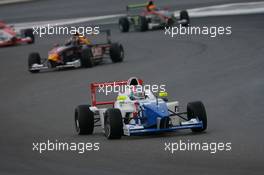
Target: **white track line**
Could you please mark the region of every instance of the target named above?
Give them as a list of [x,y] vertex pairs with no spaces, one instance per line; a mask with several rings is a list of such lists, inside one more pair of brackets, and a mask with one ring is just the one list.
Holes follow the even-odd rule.
[[13,25],[17,28],[21,29],[25,28],[29,28],[37,26],[47,26],[49,24],[50,26],[55,25],[61,26],[64,25],[76,24],[81,23],[94,21],[98,21],[108,19],[112,19],[117,18],[121,16],[124,16],[124,14],[117,14],[113,15],[109,15],[93,17],[84,17],[80,18],[66,19],[55,20],[45,21],[36,22],[18,23],[11,24]]
[[[217,16],[230,15],[238,15],[249,14],[264,13],[264,2],[248,2],[244,3],[231,3],[227,4],[210,6],[206,7],[189,9],[188,10],[190,17],[194,18],[197,17]],[[67,25],[81,23],[94,21],[98,21],[108,19],[113,19],[126,15],[124,14],[115,14],[113,15],[109,15],[93,17],[88,17],[69,19],[52,20],[48,21],[41,21],[35,22],[21,23],[13,24],[17,28],[21,29],[26,28],[30,28],[36,26],[45,26],[49,24],[50,25]],[[175,11],[175,17],[179,16],[179,11]]]
[[31,0],[1,0],[0,3],[0,5],[10,4],[23,2],[33,1]]
[[193,17],[201,17],[216,16],[235,15],[255,14],[260,13],[264,13],[264,2],[248,2],[246,3],[233,3],[221,5],[217,5],[213,6],[199,8],[189,9],[188,11],[190,16]]

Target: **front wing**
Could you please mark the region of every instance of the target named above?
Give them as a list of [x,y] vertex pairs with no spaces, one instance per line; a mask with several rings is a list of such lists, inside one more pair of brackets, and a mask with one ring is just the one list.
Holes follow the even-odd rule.
[[0,41],[0,47],[9,46],[11,46],[19,44],[26,44],[33,41],[32,40],[31,38],[17,38],[17,39],[13,41],[11,40],[4,41]]
[[[54,68],[55,69],[71,68],[77,68],[81,67],[81,65],[80,60],[74,60],[76,61],[68,62],[67,63],[63,65],[59,65]],[[44,70],[51,69],[45,64],[33,64],[31,68],[29,68],[30,71],[39,70]]]
[[151,128],[145,129],[145,128],[141,126],[137,126],[125,125],[124,130],[124,135],[130,136],[139,135],[150,133],[155,133],[170,132],[178,130],[189,129],[195,128],[199,128],[203,127],[203,125],[202,121],[198,121],[195,123],[191,124],[187,124],[174,126],[167,128]]

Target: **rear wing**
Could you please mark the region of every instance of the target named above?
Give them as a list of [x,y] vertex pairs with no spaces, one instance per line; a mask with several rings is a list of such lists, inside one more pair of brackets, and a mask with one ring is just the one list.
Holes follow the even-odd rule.
[[[103,105],[113,105],[115,101],[116,100],[110,101],[97,101],[96,98],[97,89],[100,88],[100,89],[105,88],[111,86],[111,87],[116,86],[123,86],[128,84],[128,81],[126,80],[122,81],[118,81],[108,82],[95,83],[91,83],[90,87],[91,91],[91,96],[92,106]],[[143,80],[139,79],[140,86],[141,85],[143,84]]]
[[126,10],[129,11],[130,10],[143,8],[147,6],[149,4],[147,3],[144,3],[140,4],[135,4],[127,5]]

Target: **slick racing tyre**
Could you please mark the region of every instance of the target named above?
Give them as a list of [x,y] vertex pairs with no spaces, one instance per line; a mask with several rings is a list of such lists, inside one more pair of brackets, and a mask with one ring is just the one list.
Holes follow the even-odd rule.
[[120,139],[123,134],[123,122],[121,113],[119,109],[111,108],[109,109],[107,109],[105,113],[104,126],[105,135],[107,138],[108,139]]
[[121,32],[128,32],[129,30],[130,25],[129,22],[128,18],[124,17],[121,17],[119,20],[119,28]]
[[31,41],[28,42],[28,44],[33,44],[35,42],[35,38],[33,32],[33,30],[31,29],[25,29],[24,32],[25,37],[27,37],[31,38]]
[[75,110],[75,114],[74,118],[76,131],[79,135],[90,134],[92,134],[94,129],[94,113],[88,108],[91,106],[87,105],[79,105]]
[[207,129],[207,117],[205,108],[202,102],[198,101],[194,102],[191,102],[187,104],[187,114],[188,120],[195,118],[197,118],[201,121],[203,122],[203,127],[199,128],[192,128],[192,131],[195,132],[201,132]]
[[80,61],[81,61],[81,66],[85,68],[92,67],[94,66],[94,64],[92,56],[92,52],[90,47],[85,47],[87,48],[83,48]]
[[124,50],[122,45],[118,43],[113,43],[112,45],[111,43],[110,52],[110,57],[112,61],[112,62],[116,63],[114,62],[122,62],[124,58]]
[[180,20],[185,20],[185,22],[181,24],[182,26],[186,27],[190,24],[190,20],[188,12],[185,10],[181,11],[180,12]]
[[29,72],[33,73],[37,73],[41,70],[31,70],[32,66],[35,64],[41,64],[41,58],[39,54],[40,53],[36,53],[34,52],[35,53],[30,53],[28,57],[28,68]]
[[139,19],[139,29],[142,33],[143,32],[148,30],[148,21],[146,17],[144,16],[140,16]]

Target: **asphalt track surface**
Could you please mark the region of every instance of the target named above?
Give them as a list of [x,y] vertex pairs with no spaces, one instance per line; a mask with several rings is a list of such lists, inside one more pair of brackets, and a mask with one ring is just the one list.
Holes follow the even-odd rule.
[[[80,0],[75,1],[69,0],[34,0],[34,1],[23,3],[14,4],[6,6],[7,5],[0,6],[0,11],[1,19],[6,21],[10,23],[17,22],[25,22],[60,19],[69,18],[89,16],[98,16],[115,14],[124,13],[127,4],[136,3],[141,3],[145,1],[139,0],[98,0],[94,1]],[[249,0],[199,0],[179,0],[175,1],[169,0],[156,1],[160,7],[169,7],[176,10],[186,9],[193,8],[202,7],[227,3],[246,2],[252,2]],[[262,1],[260,0],[251,0],[254,1]]]
[[[116,25],[103,26],[112,29],[113,39],[122,43],[125,48],[126,56],[123,63],[113,64],[109,61],[91,69],[81,69],[33,74],[27,73],[27,54],[32,51],[38,51],[44,56],[51,47],[53,43],[62,42],[68,37],[53,36],[43,39],[37,39],[36,44],[23,46],[0,48],[1,59],[0,70],[0,114],[1,118],[0,129],[0,174],[7,175],[12,174],[98,174],[102,175],[149,174],[263,174],[263,163],[264,143],[262,134],[264,121],[263,114],[264,80],[263,39],[264,15],[249,15],[245,16],[233,16],[202,18],[192,20],[192,25],[211,26],[217,25],[232,26],[232,35],[213,38],[206,36],[185,36],[173,38],[164,35],[162,31],[153,31],[142,33],[133,32],[126,34],[120,34]],[[130,137],[124,137],[120,140],[108,141],[97,128],[93,136],[79,136],[75,134],[73,122],[73,110],[76,105],[90,103],[90,93],[88,89],[89,84],[94,81],[124,80],[132,76],[138,76],[150,84],[155,83],[165,84],[171,100],[179,100],[184,107],[188,101],[202,100],[206,107],[208,115],[208,129],[206,133],[200,134],[193,134],[187,131],[152,136]],[[46,152],[42,154],[32,151],[32,142],[45,142],[49,140],[54,141],[56,140],[64,142],[100,142],[100,151],[81,154],[74,152]],[[164,151],[164,142],[178,142],[180,141],[189,142],[232,142],[232,151],[213,153],[198,151],[183,152],[179,151],[173,154]],[[18,8],[17,4],[3,8]],[[27,5],[35,6],[34,2]]]

